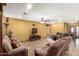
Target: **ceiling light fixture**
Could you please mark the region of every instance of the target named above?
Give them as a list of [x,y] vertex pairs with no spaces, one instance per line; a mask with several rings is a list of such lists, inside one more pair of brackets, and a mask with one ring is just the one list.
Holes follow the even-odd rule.
[[24,12],[23,15],[26,15],[28,13]]
[[44,22],[45,24],[44,20],[41,20],[42,25]]
[[62,18],[59,18],[59,21],[62,21]]
[[27,13],[32,9],[32,5],[33,4],[29,3],[25,5],[26,11],[25,12]]
[[32,4],[28,3],[30,4],[28,4],[25,6],[29,9],[32,9]]
[[43,24],[44,22],[46,25],[47,26],[51,25],[50,24],[49,20],[45,20],[44,18],[41,18],[41,22],[39,22]]
[[43,23],[41,24],[45,23],[44,18],[41,18],[41,22],[39,23]]

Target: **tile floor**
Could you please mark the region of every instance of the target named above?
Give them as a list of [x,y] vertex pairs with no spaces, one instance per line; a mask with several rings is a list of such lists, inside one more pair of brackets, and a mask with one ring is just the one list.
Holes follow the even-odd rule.
[[[33,50],[37,47],[43,46],[48,43],[48,41],[45,37],[44,39],[33,41],[28,41],[23,43],[25,47],[26,46],[28,49],[28,55],[30,56],[34,56],[34,54]],[[70,45],[69,50],[66,55],[67,56],[79,56],[79,39],[75,39],[71,41]],[[52,40],[53,43],[56,41]]]

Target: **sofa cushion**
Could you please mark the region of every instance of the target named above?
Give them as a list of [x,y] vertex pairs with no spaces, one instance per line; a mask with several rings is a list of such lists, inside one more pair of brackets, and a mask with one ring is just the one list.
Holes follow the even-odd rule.
[[39,53],[39,56],[43,56],[47,55],[47,51],[41,48],[36,48],[34,51],[36,56],[38,56]]
[[9,37],[5,35],[3,38],[2,44],[4,49],[7,51],[5,52],[9,52],[12,48],[10,39],[8,38]]
[[47,52],[47,55],[60,55],[61,52],[63,48],[64,44],[66,41],[67,40],[60,40],[62,41],[58,41],[51,45]]
[[16,38],[14,37],[16,36],[13,36],[10,38],[11,42],[12,48],[16,48],[20,47],[20,45]]

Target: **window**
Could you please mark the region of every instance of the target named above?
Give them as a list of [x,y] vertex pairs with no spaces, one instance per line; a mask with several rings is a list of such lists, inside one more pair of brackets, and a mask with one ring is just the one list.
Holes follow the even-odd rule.
[[77,25],[76,29],[77,33],[77,36],[79,36],[79,27]]
[[74,27],[71,27],[71,33],[75,32],[74,31]]

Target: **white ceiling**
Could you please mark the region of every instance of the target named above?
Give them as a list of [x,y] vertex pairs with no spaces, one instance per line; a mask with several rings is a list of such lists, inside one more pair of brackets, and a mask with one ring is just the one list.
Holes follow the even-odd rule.
[[[26,7],[27,4],[25,3],[7,3],[6,7],[4,7],[4,16],[8,17],[19,18],[26,20],[37,21],[41,21],[41,18],[45,18],[43,19],[48,20],[49,19],[51,23],[56,22],[62,21],[69,22],[77,22],[75,21],[79,20],[79,4],[77,3],[33,3],[32,5],[32,9],[31,9],[28,11]],[[28,13],[24,15],[23,13],[25,12]]]

